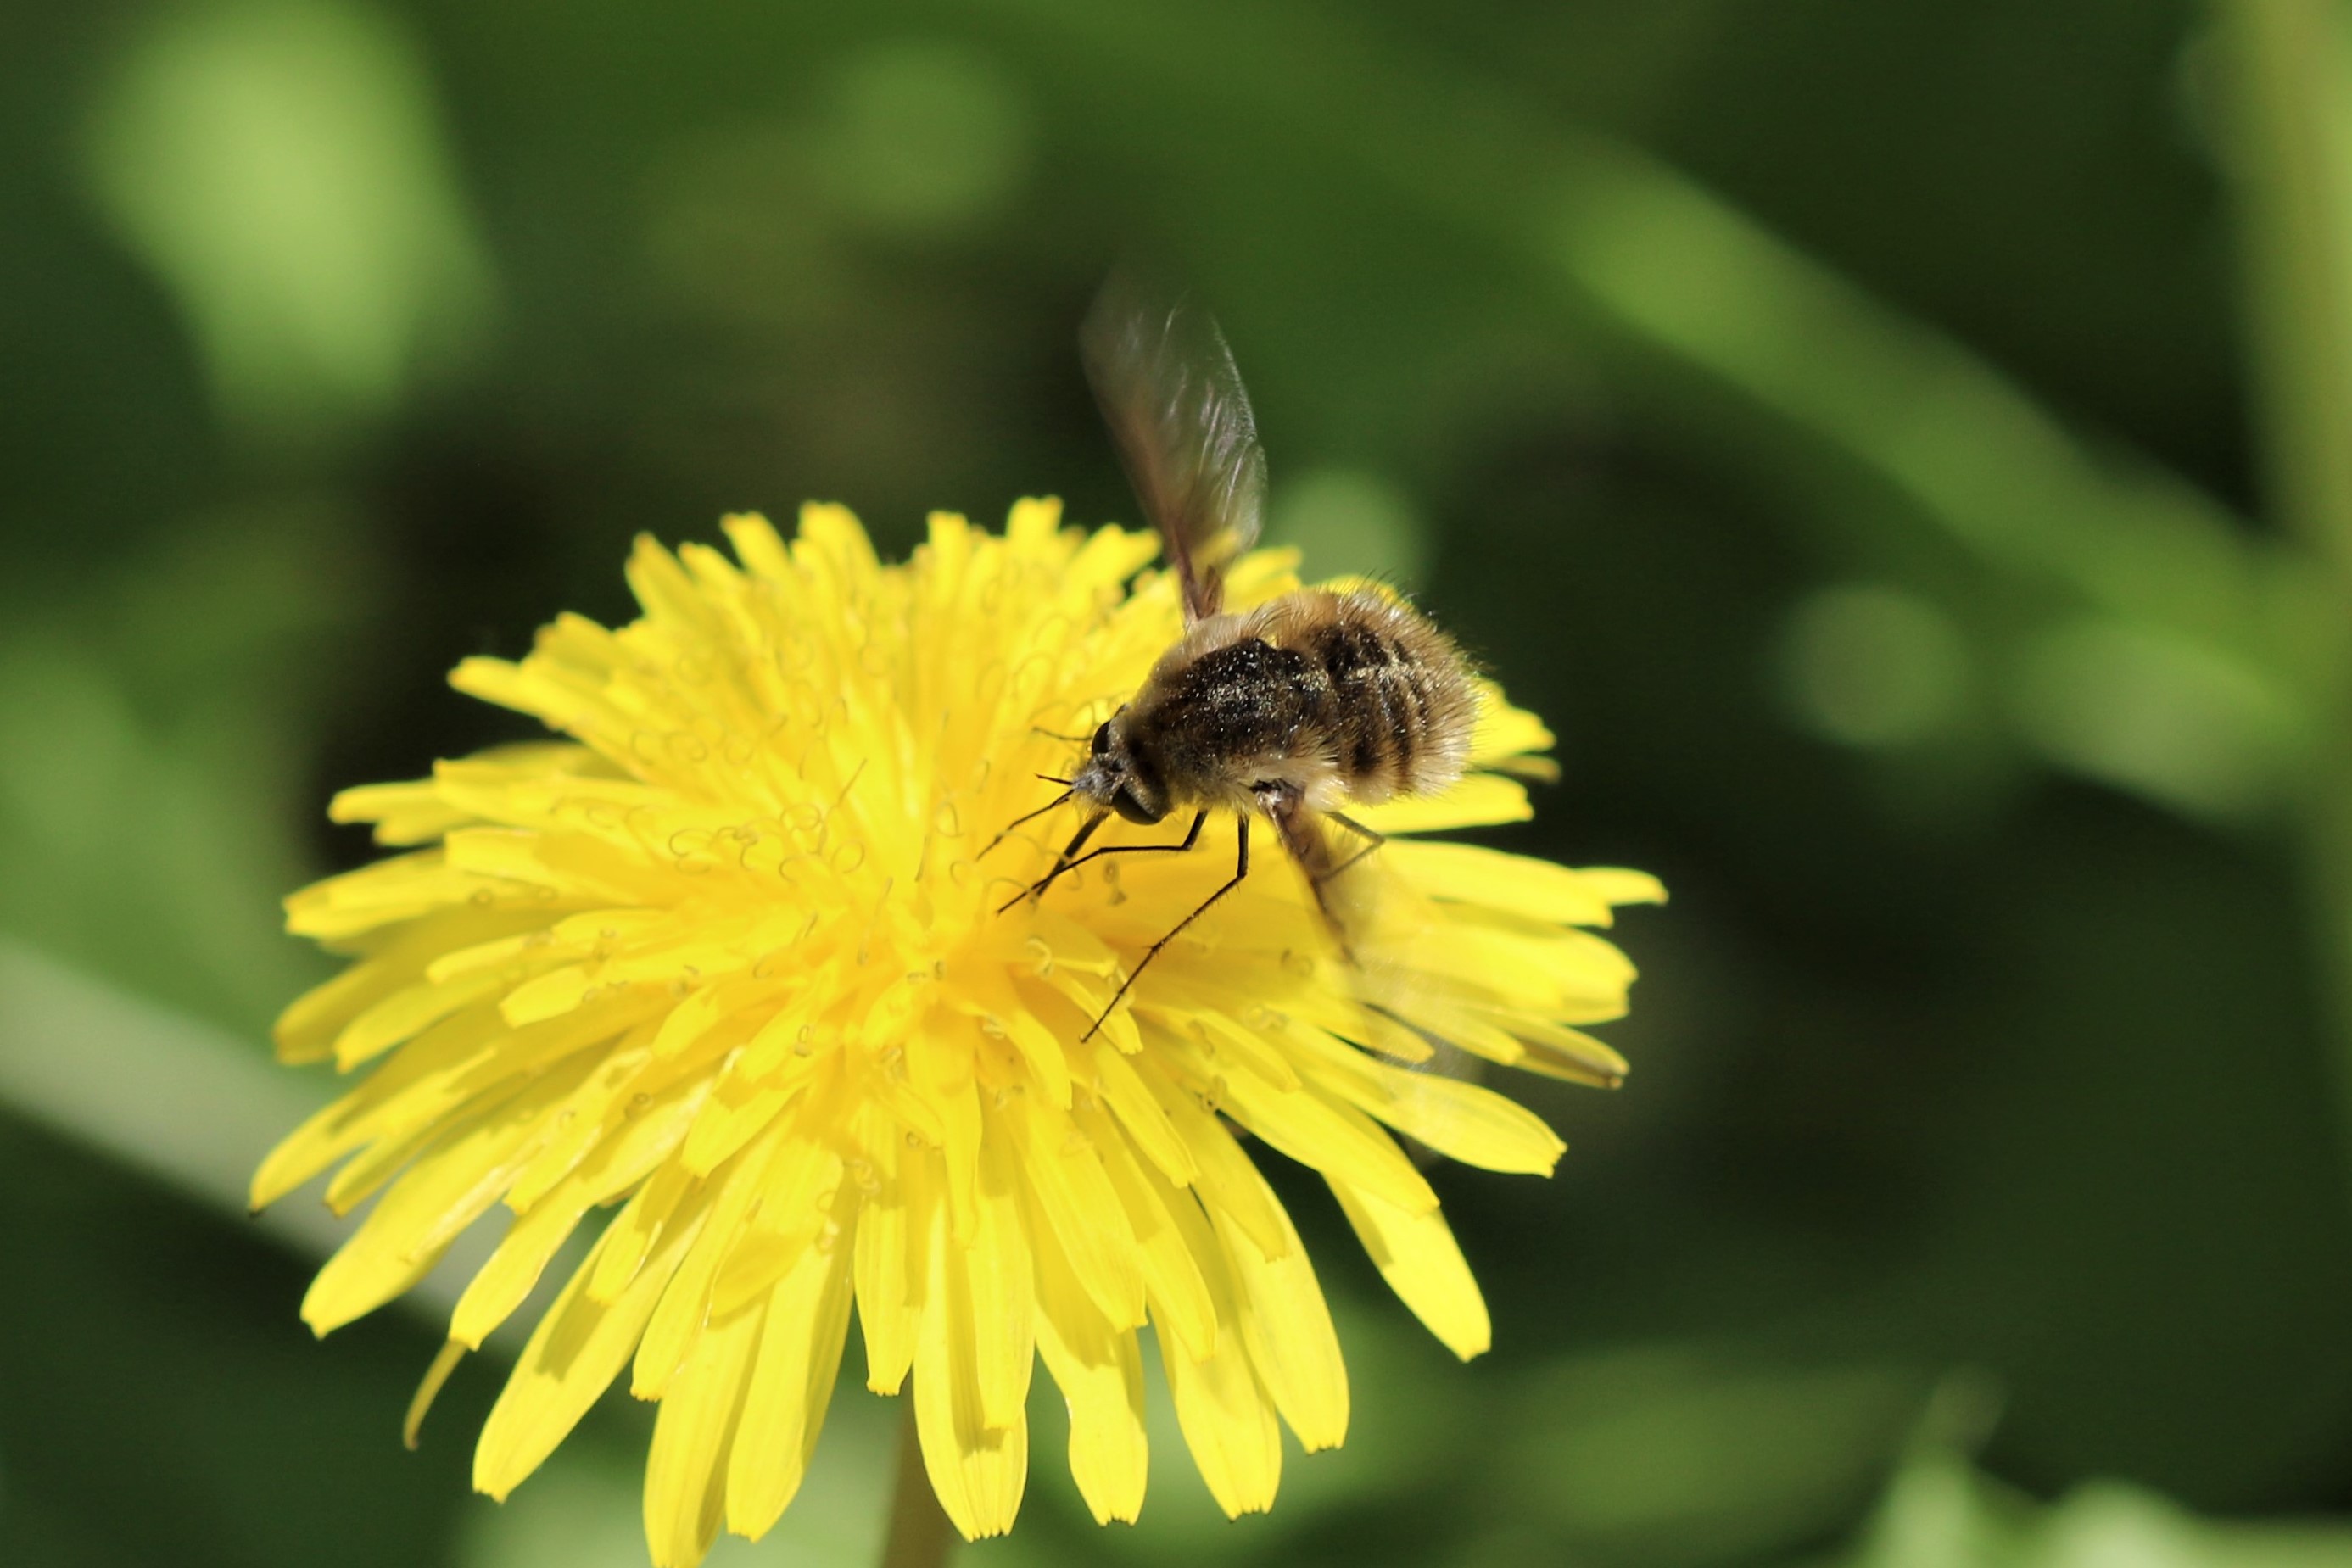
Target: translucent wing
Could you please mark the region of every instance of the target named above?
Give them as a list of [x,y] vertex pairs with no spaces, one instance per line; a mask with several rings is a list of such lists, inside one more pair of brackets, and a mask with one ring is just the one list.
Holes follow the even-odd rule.
[[1446,978],[1418,960],[1450,922],[1343,818],[1315,813],[1300,804],[1268,811],[1288,854],[1305,876],[1335,940],[1360,1016],[1359,1027],[1343,1031],[1390,1061],[1369,1071],[1381,1101],[1371,1113],[1403,1136],[1420,1164],[1450,1154],[1491,1166],[1498,1126],[1514,1134],[1503,1157],[1530,1160],[1492,1168],[1549,1168],[1545,1142],[1555,1143],[1537,1122],[1534,1144],[1528,1141],[1529,1120],[1477,1086],[1486,1061],[1506,1061],[1541,1074],[1599,1086],[1615,1087],[1623,1064],[1610,1057],[1567,1054],[1580,1038],[1567,1030],[1548,1031],[1557,1039],[1513,1038],[1482,1009],[1482,988],[1475,979]]
[[1431,1078],[1473,1082],[1482,1074],[1480,1061],[1409,1019],[1411,981],[1391,959],[1408,946],[1427,918],[1416,897],[1379,864],[1378,841],[1294,800],[1268,813],[1286,851],[1307,881],[1345,966],[1363,1026],[1356,1031],[1363,1043],[1400,1062],[1405,1071],[1386,1073],[1391,1125],[1406,1133],[1417,1164],[1429,1164],[1440,1155],[1433,1144],[1410,1135],[1414,1129],[1442,1144],[1454,1113]]
[[1224,564],[1255,540],[1261,525],[1266,471],[1250,406],[1229,348],[1213,319],[1183,298],[1156,295],[1129,276],[1117,275],[1106,285],[1081,329],[1081,350],[1088,379],[1144,511],[1161,536],[1169,561],[1179,576],[1188,624],[1219,612]]

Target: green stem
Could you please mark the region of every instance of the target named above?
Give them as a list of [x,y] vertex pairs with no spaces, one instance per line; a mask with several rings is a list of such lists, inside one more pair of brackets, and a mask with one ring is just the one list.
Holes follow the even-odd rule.
[[2225,8],[2236,67],[2231,151],[2240,188],[2246,300],[2266,476],[2273,510],[2345,584],[2352,587],[2352,254],[2344,201],[2347,173],[2336,118],[2345,80],[2343,28],[2336,0],[2231,0]]
[[892,1506],[881,1568],[940,1568],[949,1561],[959,1537],[939,1503],[922,1459],[911,1392],[902,1396],[904,1406]]
[[[2352,627],[2352,159],[2348,159],[2343,96],[2352,86],[2340,0],[2226,0],[2221,8],[2230,57],[2231,162],[2236,178],[2249,348],[2270,510],[2306,551],[2333,600],[2336,651]],[[2323,653],[2315,697],[2318,739],[2304,778],[2301,813],[2323,976],[2336,1009],[2345,1124],[2352,1127],[2352,684]]]

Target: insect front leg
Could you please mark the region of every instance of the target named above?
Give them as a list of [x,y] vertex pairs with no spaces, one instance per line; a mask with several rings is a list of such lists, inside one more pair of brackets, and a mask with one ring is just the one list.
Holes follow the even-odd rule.
[[[1251,830],[1251,815],[1246,812],[1237,813],[1237,860],[1234,875],[1151,946],[1127,976],[1108,1003],[1081,1040],[1089,1041],[1121,1001],[1148,965],[1180,934],[1243,882],[1248,874]],[[1197,817],[1184,847],[1189,847],[1206,812]]]
[[1000,915],[1025,898],[1041,897],[1055,879],[1099,856],[1132,852],[1187,852],[1196,845],[1208,814],[1205,810],[1197,812],[1181,841],[1175,843],[1107,846],[1073,855],[1100,819],[1097,819],[1071,842],[1049,874],[999,907]]
[[1045,892],[1073,864],[1080,851],[1108,818],[1108,813],[1098,811],[1082,824],[1058,856],[1055,866],[1046,875],[999,907],[997,913],[1001,914],[1024,899],[1042,898]]

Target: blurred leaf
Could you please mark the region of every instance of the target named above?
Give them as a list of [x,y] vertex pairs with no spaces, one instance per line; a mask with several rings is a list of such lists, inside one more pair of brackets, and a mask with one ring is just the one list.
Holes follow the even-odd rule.
[[[2334,0],[2238,0],[2221,8],[2231,76],[2223,141],[2236,184],[2252,364],[2272,506],[2331,578],[2339,624],[2352,598],[2352,446],[2344,437],[2352,418],[2352,9]],[[2334,989],[2340,1051],[2352,1047],[2352,689],[2341,661],[2326,671],[2320,775],[2305,796],[2305,873],[2316,894],[2323,976]],[[2339,1088],[2339,1114],[2352,1121],[2352,1104]]]
[[2352,447],[2342,437],[2352,418],[2352,11],[2336,0],[2231,0],[2220,7],[2221,43],[2234,70],[2226,80],[2218,137],[2237,190],[2248,320],[2272,508],[2338,574],[2352,573]]
[[251,708],[214,712],[212,730],[202,737],[160,734],[135,710],[123,685],[89,649],[58,636],[0,637],[0,835],[12,872],[0,889],[0,925],[155,996],[256,1027],[319,967],[278,936],[272,904],[301,865],[285,822],[265,815],[282,799],[261,775],[282,758]]
[[386,16],[352,0],[206,0],[150,10],[148,29],[115,64],[93,100],[88,136],[89,180],[108,214],[174,295],[203,350],[224,412],[249,434],[298,439],[391,411],[431,356],[461,343],[479,328],[488,276],[435,122],[431,90],[406,39]]
[[886,232],[919,236],[962,228],[996,213],[1016,193],[1033,156],[1034,128],[1018,84],[983,53],[945,39],[874,42],[841,63],[825,96],[827,111],[815,131],[818,175],[839,204]]
[[[457,1568],[644,1568],[648,1556],[641,1510],[643,1458],[637,1443],[601,1443],[593,1431],[566,1444],[502,1504],[478,1497],[469,1503],[454,1560]],[[707,1561],[709,1568],[832,1564],[858,1568],[878,1559],[901,1400],[879,1398],[846,1384],[833,1405],[807,1477],[798,1496],[769,1534],[755,1543],[723,1532]]]
[[2192,758],[2138,746],[2131,756],[2050,726],[2047,687],[2032,674],[2000,695],[2020,719],[2019,736],[2050,762],[2200,813],[2235,810],[2276,791],[2310,747],[2338,637],[2309,565],[2254,538],[2212,500],[2139,458],[2088,447],[2014,385],[1960,346],[1889,309],[1688,183],[1622,148],[1586,148],[1555,236],[1564,267],[1620,329],[1725,381],[1775,415],[1790,421],[1895,491],[1985,574],[1969,596],[2012,605],[2007,628],[1964,601],[1959,624],[1993,638],[1992,669],[2018,669],[2016,630],[2078,608],[2096,612],[2210,675],[2195,682],[2135,681],[2131,688],[2147,731],[2232,740],[2227,777],[2191,775]]
[[2218,656],[2212,647],[2139,624],[2087,618],[2054,626],[2023,644],[2012,679],[2017,720],[2048,757],[2087,775],[2166,803],[2189,815],[2225,819],[2246,816],[2273,802],[2292,778],[2304,717],[2291,707],[2280,688],[2254,678],[2247,664]]
[[2053,1506],[2044,1507],[1984,1477],[1951,1453],[1930,1450],[1913,1461],[1896,1479],[1845,1568],[2324,1568],[2352,1561],[2352,1529],[2317,1525],[2211,1523],[2145,1490],[2108,1481],[2084,1485]]
[[[0,936],[0,1107],[42,1124],[221,1215],[246,1220],[249,1177],[264,1154],[328,1099],[338,1084],[331,1077],[286,1073],[243,1040],[115,990],[31,948]],[[306,1260],[323,1260],[353,1230],[364,1213],[339,1218],[322,1204],[298,1195],[250,1218],[253,1225]],[[494,1222],[470,1227],[430,1275],[400,1301],[404,1310],[440,1322],[496,1244],[503,1227]],[[534,1293],[531,1305],[542,1307],[585,1246],[574,1240]],[[528,1309],[489,1343],[509,1351],[537,1314]]]
[[254,1034],[323,966],[279,933],[277,901],[310,870],[299,825],[311,818],[300,745],[337,640],[359,619],[361,563],[333,517],[300,507],[226,509],[185,521],[142,550],[110,555],[69,586],[18,581],[15,610],[0,631],[0,848],[12,868],[0,888],[0,926],[110,979]]
[[1908,591],[1883,584],[1850,584],[1820,589],[1794,608],[1785,632],[1783,676],[1786,695],[1801,718],[1822,734],[1850,745],[1871,747],[1902,746],[1932,738],[1957,725],[1971,694],[1969,652],[1959,631],[1934,602]]
[[[123,996],[19,944],[0,938],[0,1101],[227,1215],[245,1212],[247,1184],[259,1155],[322,1103],[322,1087],[279,1070],[244,1042],[201,1024]],[[346,1229],[321,1207],[289,1203],[263,1215],[262,1226],[310,1254],[327,1251]]]
[[1571,1560],[1654,1563],[1728,1563],[1798,1543],[1838,1525],[1879,1485],[1926,1394],[1921,1378],[1894,1369],[1859,1366],[1785,1369],[1728,1361],[1689,1347],[1659,1347],[1561,1361],[1520,1389],[1513,1448],[1487,1477],[1495,1510],[1540,1523]]
[[1376,474],[1358,469],[1326,467],[1286,477],[1276,476],[1269,527],[1269,543],[1300,549],[1311,577],[1370,576],[1408,588],[1418,585],[1426,564],[1425,526],[1408,497],[1397,486]]

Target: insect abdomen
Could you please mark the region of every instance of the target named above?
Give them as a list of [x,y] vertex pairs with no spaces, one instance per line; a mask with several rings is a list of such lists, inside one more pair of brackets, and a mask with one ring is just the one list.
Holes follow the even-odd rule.
[[1351,800],[1370,804],[1397,794],[1423,794],[1444,789],[1459,778],[1466,762],[1477,709],[1475,690],[1461,654],[1444,634],[1409,608],[1369,591],[1340,594],[1310,591],[1297,595],[1271,640],[1303,655],[1321,677],[1322,701],[1317,705],[1325,743]]

